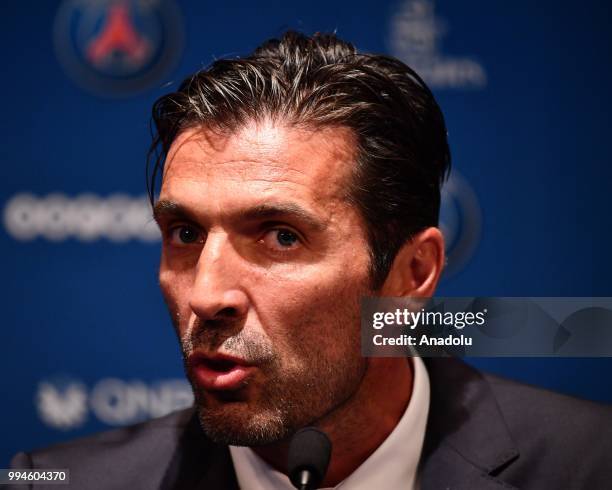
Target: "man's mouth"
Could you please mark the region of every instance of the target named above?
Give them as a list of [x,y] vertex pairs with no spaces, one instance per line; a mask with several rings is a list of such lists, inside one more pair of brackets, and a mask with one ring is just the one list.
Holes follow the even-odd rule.
[[188,357],[188,366],[191,378],[193,382],[207,390],[213,391],[230,390],[235,390],[241,388],[248,377],[255,368],[242,359],[216,353],[212,354],[194,353]]

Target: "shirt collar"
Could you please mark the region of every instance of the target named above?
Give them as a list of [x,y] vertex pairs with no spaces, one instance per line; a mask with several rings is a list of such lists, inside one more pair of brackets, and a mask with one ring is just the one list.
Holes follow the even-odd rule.
[[[369,490],[373,488],[398,489],[412,489],[416,488],[417,469],[421,454],[425,433],[430,402],[430,383],[426,368],[420,357],[412,357],[414,370],[413,389],[410,401],[402,417],[394,429],[378,448],[348,477],[333,488],[340,490]],[[273,468],[248,447],[230,446],[230,451],[240,488],[244,490],[268,490],[272,488],[282,490],[293,490],[294,488],[287,476]]]

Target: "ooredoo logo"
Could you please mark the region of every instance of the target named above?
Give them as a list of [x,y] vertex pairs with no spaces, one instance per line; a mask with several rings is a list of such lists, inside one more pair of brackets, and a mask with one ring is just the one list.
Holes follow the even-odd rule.
[[59,8],[54,25],[54,40],[58,58],[70,76],[85,89],[104,95],[127,95],[143,90],[155,83],[178,61],[183,43],[183,32],[181,18],[176,4],[170,0],[65,0]]
[[160,237],[159,230],[152,218],[150,204],[145,196],[132,197],[118,193],[104,198],[93,194],[82,194],[73,198],[60,193],[56,193],[40,197],[27,193],[19,193],[11,198],[4,207],[3,218],[5,229],[10,236],[19,241],[28,241],[41,238],[54,242],[62,242],[69,239],[75,239],[82,242],[89,242],[105,239],[111,242],[122,243],[131,240],[138,240],[142,242],[157,242]]

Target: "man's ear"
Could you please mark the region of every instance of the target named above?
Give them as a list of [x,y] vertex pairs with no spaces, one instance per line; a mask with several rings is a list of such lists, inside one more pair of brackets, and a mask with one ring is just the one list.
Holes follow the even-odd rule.
[[433,296],[445,263],[444,239],[439,229],[435,227],[430,227],[418,233],[403,245],[396,256],[381,291],[381,296],[396,296],[429,297]]

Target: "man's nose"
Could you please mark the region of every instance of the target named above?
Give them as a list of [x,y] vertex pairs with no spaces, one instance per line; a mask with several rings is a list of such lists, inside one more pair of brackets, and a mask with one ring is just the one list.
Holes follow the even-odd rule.
[[234,322],[244,318],[248,312],[249,300],[247,295],[241,287],[243,286],[244,272],[241,267],[241,258],[233,248],[227,237],[224,233],[209,233],[197,263],[195,277],[190,300],[190,306],[195,315],[201,320],[210,325],[214,325],[218,322]]

